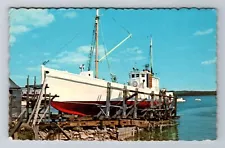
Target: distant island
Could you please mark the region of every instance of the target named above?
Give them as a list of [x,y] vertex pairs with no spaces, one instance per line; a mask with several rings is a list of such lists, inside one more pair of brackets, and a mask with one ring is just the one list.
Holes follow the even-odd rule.
[[172,91],[174,92],[176,96],[202,96],[200,95],[204,96],[215,95],[217,94],[216,91],[191,91],[183,90],[181,91]]

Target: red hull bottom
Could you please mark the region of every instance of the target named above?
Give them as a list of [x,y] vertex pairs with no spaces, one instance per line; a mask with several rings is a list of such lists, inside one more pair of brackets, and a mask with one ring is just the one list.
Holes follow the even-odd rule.
[[[76,102],[62,102],[52,101],[51,104],[51,106],[60,111],[65,113],[70,114],[82,116],[91,115],[96,115],[98,114],[100,110],[98,106],[99,104],[104,105],[107,103],[104,101],[92,101],[86,102],[88,101],[80,102],[82,101]],[[141,109],[145,108],[149,108],[151,104],[151,102],[149,101],[143,101],[138,104],[137,107]],[[122,105],[122,101],[113,101],[112,100],[111,105]],[[134,103],[134,101],[127,101],[126,104],[129,105],[133,105]],[[153,104],[155,106],[159,103],[158,101],[154,101]],[[112,112],[116,111],[116,107],[115,110]]]

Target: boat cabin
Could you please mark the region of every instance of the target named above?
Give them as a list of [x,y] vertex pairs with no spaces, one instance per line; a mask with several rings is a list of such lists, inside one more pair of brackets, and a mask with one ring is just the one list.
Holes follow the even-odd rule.
[[143,88],[149,88],[158,89],[159,87],[159,79],[155,77],[154,76],[149,70],[146,70],[140,71],[136,69],[132,69],[134,70],[130,72],[129,77],[129,85],[134,87]]

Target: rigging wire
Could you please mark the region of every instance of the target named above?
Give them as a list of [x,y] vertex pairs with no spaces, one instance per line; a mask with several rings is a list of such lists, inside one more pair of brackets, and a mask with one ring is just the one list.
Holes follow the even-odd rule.
[[[58,51],[60,51],[69,45],[78,35],[78,33],[77,33],[71,38],[73,39],[71,39],[60,47]],[[51,61],[50,59],[49,63]]]
[[61,50],[63,49],[71,43],[78,35],[78,33],[76,33],[72,38],[71,40],[70,40],[62,46],[60,46],[62,47],[58,49]]
[[[99,25],[101,32],[103,42],[102,40],[103,44],[103,46],[105,54],[106,55],[107,53],[106,49],[107,51],[107,48],[104,41],[104,37],[102,29],[102,25],[99,20]],[[111,77],[111,70],[108,58],[108,57],[107,55],[106,58],[107,64],[110,75]]]
[[129,34],[131,33],[127,30],[129,29],[127,29],[123,26],[118,24],[116,20],[113,16],[112,18],[116,24],[117,24],[122,28],[125,30],[123,31],[125,31]]

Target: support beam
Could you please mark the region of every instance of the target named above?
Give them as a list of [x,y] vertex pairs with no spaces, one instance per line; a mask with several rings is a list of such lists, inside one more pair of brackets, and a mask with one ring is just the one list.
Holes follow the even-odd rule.
[[20,127],[22,123],[23,119],[24,118],[20,117],[17,123],[9,134],[9,137],[12,137],[14,134]]
[[57,124],[55,124],[59,129],[68,139],[68,140],[72,140],[71,139],[69,135],[66,134],[68,133],[65,133],[63,129]]

